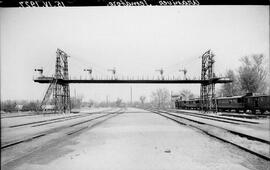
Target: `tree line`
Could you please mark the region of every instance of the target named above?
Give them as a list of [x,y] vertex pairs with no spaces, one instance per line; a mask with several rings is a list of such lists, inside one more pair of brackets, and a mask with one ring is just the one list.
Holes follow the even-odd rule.
[[[269,90],[270,92],[269,85],[270,87],[269,80],[269,73],[267,73],[266,68],[264,65],[265,57],[261,54],[257,55],[254,55],[242,57],[240,60],[241,61],[241,65],[238,69],[234,70],[229,69],[225,74],[225,77],[227,77],[234,81],[231,83],[223,84],[218,92],[218,96],[232,96],[243,95],[247,93],[254,93],[267,94],[267,90]],[[268,75],[268,79],[267,81],[267,77]]]
[[[38,100],[33,101],[21,100],[4,100],[6,101],[1,101],[1,112],[16,112],[21,111],[25,112],[26,111],[30,111],[37,112],[42,110],[40,106],[41,104],[42,103]],[[71,109],[75,109],[79,108],[83,105],[86,106],[86,105],[91,107],[93,104],[93,102],[85,103],[82,101],[84,97],[80,96],[75,98],[73,96],[71,99]],[[49,105],[53,105],[53,101],[47,104]]]
[[38,101],[28,101],[24,100],[20,101],[11,100],[7,100],[5,101],[1,101],[1,111],[4,112],[8,112],[25,111],[37,111],[39,110],[40,102],[40,101],[36,100]]
[[[235,70],[230,69],[225,73],[224,77],[230,78],[233,82],[222,85],[220,90],[217,91],[217,96],[232,96],[243,95],[247,93],[254,93],[267,94],[267,89],[270,95],[270,81],[269,72],[267,72],[264,64],[265,58],[262,54],[257,55],[245,56],[240,59],[241,65]],[[171,100],[171,95],[168,89],[163,88],[159,88],[152,92],[149,98],[148,103],[145,96],[140,96],[139,100],[133,103],[134,105],[143,106],[150,106],[162,108],[169,107],[173,104]],[[19,110],[24,111],[40,111],[40,101],[14,101],[8,100],[1,103],[1,111],[8,112],[14,112]],[[117,107],[127,105],[119,98],[114,102],[102,102],[98,103],[91,100],[88,102],[83,102],[83,95],[75,98],[73,96],[71,99],[71,109],[75,108],[79,108],[82,106],[86,106],[90,107],[94,106],[102,106],[100,107],[108,106]],[[179,92],[179,97],[183,100],[192,99],[199,96],[196,96],[189,90],[184,89]],[[24,106],[21,108],[17,107],[20,105]]]

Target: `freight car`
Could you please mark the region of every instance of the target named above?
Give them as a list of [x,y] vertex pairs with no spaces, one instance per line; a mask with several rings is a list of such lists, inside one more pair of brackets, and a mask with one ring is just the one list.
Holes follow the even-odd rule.
[[245,108],[246,110],[250,110],[252,113],[256,113],[257,109],[258,110],[262,113],[264,113],[266,111],[270,112],[270,95],[262,95],[258,96],[248,96],[244,98],[244,102]]
[[176,103],[176,108],[177,108],[181,109],[179,108],[190,110],[188,109],[199,110],[200,108],[200,100],[198,99],[191,99],[189,100],[177,100]]
[[245,112],[246,110],[245,111],[245,106],[243,100],[244,99],[243,96],[235,96],[231,97],[223,97],[217,98],[216,103],[217,101],[217,110],[220,111],[232,111],[234,110],[236,112],[242,111]]
[[[216,98],[217,108],[218,111],[226,111],[245,112],[249,111],[253,113],[255,113],[259,110],[262,114],[266,111],[270,111],[270,95],[254,95],[250,93],[243,96],[242,96],[220,97]],[[201,109],[201,103],[202,103],[200,99],[182,100],[176,100],[175,103],[175,107],[178,109],[190,109],[197,110]]]

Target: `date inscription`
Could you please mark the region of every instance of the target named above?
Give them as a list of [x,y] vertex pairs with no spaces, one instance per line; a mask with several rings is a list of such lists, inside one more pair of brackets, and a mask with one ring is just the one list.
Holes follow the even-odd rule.
[[65,7],[65,5],[63,1],[19,1],[19,7],[27,8],[28,7]]

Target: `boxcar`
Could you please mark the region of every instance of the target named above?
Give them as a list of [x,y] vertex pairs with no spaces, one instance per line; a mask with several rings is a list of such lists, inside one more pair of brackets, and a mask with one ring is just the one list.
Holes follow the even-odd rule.
[[188,100],[188,102],[186,106],[187,107],[190,109],[196,110],[200,108],[200,103],[199,99],[190,99],[192,100]]
[[177,109],[184,109],[185,105],[184,106],[184,101],[178,99],[175,101],[175,105]]
[[190,100],[176,100],[175,105],[176,108],[179,109],[193,109],[193,110],[201,108],[200,107],[200,103],[199,99],[192,99]]
[[[249,93],[243,96],[223,97],[219,97],[216,99],[218,112],[219,111],[233,111],[238,112],[242,111],[245,112],[248,110],[255,114],[257,110],[263,113],[266,111],[270,111],[270,96],[268,95],[258,95],[250,93]],[[177,99],[179,100],[176,100],[175,105],[177,109],[202,109],[201,107],[201,103],[200,99],[196,99],[184,100]]]
[[256,113],[256,111],[261,111],[259,112],[264,113],[266,111],[270,111],[270,96],[265,95],[262,95],[258,96],[249,96],[245,97],[245,107],[246,109],[251,111],[252,113]]
[[242,96],[235,96],[231,97],[221,97],[217,98],[217,105],[218,111],[226,111],[226,110],[230,111],[235,110],[237,112],[241,111],[245,111],[244,97]]
[[194,109],[196,106],[196,102],[195,104],[194,100],[187,100],[185,105],[186,109]]

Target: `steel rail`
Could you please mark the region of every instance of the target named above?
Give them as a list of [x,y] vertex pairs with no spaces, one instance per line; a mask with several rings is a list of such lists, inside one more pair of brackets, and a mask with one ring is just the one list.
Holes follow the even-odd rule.
[[[203,129],[193,125],[184,123],[179,120],[172,118],[173,117],[182,118],[176,115],[170,114],[165,112],[165,113],[158,111],[149,109],[148,111],[155,113],[161,116],[165,117],[178,123],[182,125],[189,126],[195,128],[212,137],[237,147],[240,149],[245,151],[249,153],[257,156],[265,160],[270,161],[270,157],[259,153],[251,150],[249,149],[234,143],[230,141],[219,137],[215,135],[211,134],[207,131]],[[236,132],[223,128],[216,126],[214,127],[216,127],[227,131],[240,136],[242,137],[246,137],[246,138],[259,141],[264,143],[269,144],[269,141],[266,141],[262,139],[254,137],[244,134]],[[212,126],[214,125],[203,123],[204,122],[194,121],[193,119],[193,122],[195,122],[199,124],[204,124]],[[190,121],[192,121],[192,120],[188,120]],[[167,115],[171,115],[169,116]],[[186,118],[183,118],[184,119]],[[187,120],[189,119],[186,119]]]
[[181,111],[174,109],[170,109],[167,111],[170,111],[180,113],[190,114],[194,115],[198,115],[207,117],[211,117],[219,119],[229,120],[239,122],[254,124],[260,124],[257,122],[249,121],[245,120],[235,119],[226,117],[216,116],[208,115],[204,114],[203,116],[203,114],[199,114],[190,112],[184,111],[181,110]]
[[172,114],[167,112],[157,110],[155,110],[160,112],[163,113],[168,114],[172,116],[179,117],[179,118],[194,122],[200,124],[202,124],[218,128],[223,130],[228,131],[231,133],[235,134],[239,136],[249,138],[247,139],[258,141],[263,143],[268,144],[270,145],[270,141],[269,141],[259,138],[245,134],[235,131],[228,129],[215,125],[214,125],[207,123],[196,120],[191,119],[184,117],[183,117],[179,115]]
[[[68,120],[75,119],[83,117],[91,116],[93,114],[98,114],[102,112],[105,112],[103,111],[96,111],[98,112],[87,113],[85,113],[89,115],[75,115],[64,117],[56,118],[45,120],[38,121],[26,123],[15,125],[9,126],[9,128],[21,127],[22,126],[33,125],[35,126],[31,126],[33,127],[40,126],[53,123],[60,122]],[[38,124],[36,125],[34,124]]]
[[8,148],[12,146],[18,145],[18,144],[30,141],[34,139],[35,139],[54,133],[60,131],[64,129],[66,129],[83,124],[95,120],[106,117],[106,116],[122,114],[123,113],[125,113],[121,110],[117,110],[119,111],[112,112],[105,115],[102,115],[88,120],[75,123],[71,125],[69,125],[65,127],[64,126],[59,129],[51,129],[45,132],[42,132],[29,137],[23,138],[25,139],[20,139],[15,141],[7,142],[7,144],[1,145],[1,150],[4,149]]

